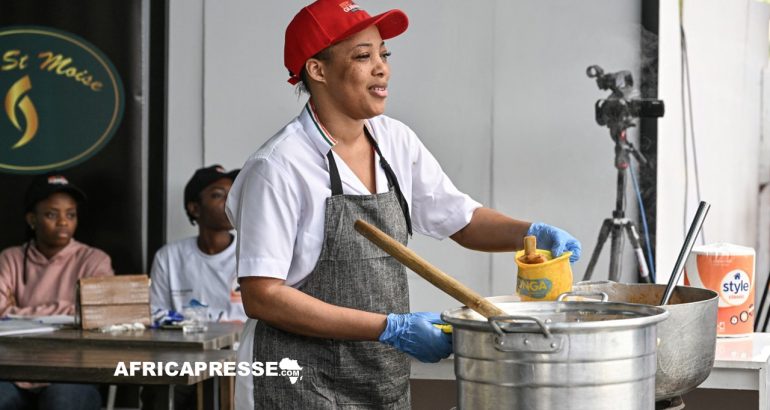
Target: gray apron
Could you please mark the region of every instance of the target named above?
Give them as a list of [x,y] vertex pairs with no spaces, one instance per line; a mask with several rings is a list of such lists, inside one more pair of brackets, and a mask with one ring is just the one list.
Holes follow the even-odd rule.
[[[254,350],[254,361],[279,362],[284,358],[295,360],[302,369],[300,373],[302,377],[293,384],[288,377],[253,377],[254,408],[262,409],[410,409],[409,377],[410,373],[410,360],[406,354],[377,341],[345,341],[302,336],[286,332],[259,321],[256,326],[253,342]],[[382,156],[376,143],[367,131],[367,138],[380,156],[380,163],[388,179],[389,192],[372,195],[343,195],[340,177],[331,150],[328,156],[332,196],[326,199],[324,238],[321,254],[315,267],[299,290],[330,304],[383,314],[409,312],[408,284],[405,269],[402,265],[355,231],[353,226],[356,219],[362,219],[376,226],[405,245],[412,226],[408,209],[393,171]]]

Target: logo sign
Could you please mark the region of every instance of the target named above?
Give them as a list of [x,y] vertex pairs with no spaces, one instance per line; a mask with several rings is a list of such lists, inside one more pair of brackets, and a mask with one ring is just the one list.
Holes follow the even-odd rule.
[[341,3],[339,3],[339,5],[343,10],[345,12],[355,12],[360,10],[360,8],[357,4],[352,1],[344,1]]
[[520,295],[524,295],[536,299],[543,299],[550,291],[552,287],[552,282],[548,279],[543,278],[529,279],[519,277],[517,280],[517,290]]
[[91,157],[107,144],[121,122],[124,106],[124,94],[122,82],[115,68],[106,56],[92,44],[73,34],[49,28],[16,26],[0,28],[0,98],[3,102],[0,112],[0,172],[25,173],[43,173],[50,170],[69,168]]
[[749,276],[745,271],[738,269],[730,272],[725,275],[721,282],[720,302],[719,306],[738,306],[743,304],[748,299],[751,292],[752,284]]
[[169,376],[193,376],[198,377],[202,375],[231,377],[238,376],[267,377],[287,377],[290,384],[294,384],[303,379],[302,368],[295,359],[284,358],[279,362],[272,361],[262,362],[179,362],[148,362],[144,361],[118,362],[115,369],[114,376],[127,376],[132,377],[139,375],[144,377]]
[[284,358],[279,362],[278,366],[281,370],[280,375],[288,377],[291,384],[296,384],[297,380],[302,380],[303,376],[302,376],[301,372],[303,368],[298,364],[297,360]]

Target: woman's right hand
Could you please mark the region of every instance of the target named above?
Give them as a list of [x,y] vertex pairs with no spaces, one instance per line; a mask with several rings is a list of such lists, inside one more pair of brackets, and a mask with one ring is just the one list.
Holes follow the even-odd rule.
[[452,337],[433,325],[444,323],[438,313],[428,312],[417,312],[402,314],[388,314],[386,328],[379,337],[379,341],[393,346],[399,350],[413,356],[422,362],[433,363],[449,356],[452,352]]
[[554,257],[558,257],[566,251],[572,252],[569,259],[571,263],[578,261],[581,255],[581,245],[579,241],[567,232],[559,228],[543,223],[532,223],[526,235],[536,236],[538,247],[551,251]]

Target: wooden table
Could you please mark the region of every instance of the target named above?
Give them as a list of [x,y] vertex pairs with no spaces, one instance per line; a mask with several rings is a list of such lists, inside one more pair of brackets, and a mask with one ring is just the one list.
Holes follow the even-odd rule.
[[73,343],[83,347],[105,347],[138,348],[149,347],[176,350],[212,350],[229,348],[234,345],[244,325],[233,323],[208,323],[208,331],[201,333],[185,334],[180,330],[147,329],[142,331],[133,331],[113,333],[64,328],[53,332],[4,336],[0,336],[0,344],[7,345],[12,344],[33,345],[43,347],[69,346]]
[[0,375],[6,380],[52,382],[67,382],[121,384],[125,383],[136,384],[169,384],[192,385],[213,377],[207,372],[189,375],[143,375],[141,369],[133,375],[115,375],[119,362],[123,362],[128,366],[129,362],[179,363],[190,362],[218,362],[235,361],[235,350],[187,351],[176,352],[164,350],[136,349],[99,348],[71,346],[66,349],[42,349],[32,346],[0,344]]
[[154,384],[169,385],[170,408],[173,408],[173,385],[192,385],[211,378],[215,379],[214,402],[218,402],[221,409],[232,409],[233,377],[217,377],[207,372],[194,375],[181,375],[145,376],[141,371],[133,375],[115,375],[118,363],[140,362],[169,363],[199,362],[214,363],[235,362],[236,354],[231,348],[238,338],[243,325],[230,323],[209,323],[208,331],[196,334],[185,334],[180,330],[160,330],[152,329],[115,333],[104,333],[71,329],[61,329],[54,332],[4,336],[0,336],[0,374],[4,380],[133,384]]

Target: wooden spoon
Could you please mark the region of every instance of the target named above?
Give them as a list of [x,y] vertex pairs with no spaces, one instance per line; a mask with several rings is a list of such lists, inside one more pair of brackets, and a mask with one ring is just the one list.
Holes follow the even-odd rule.
[[524,236],[524,246],[525,254],[520,257],[519,260],[524,263],[529,264],[535,264],[547,262],[543,255],[538,254],[536,251],[536,236]]
[[413,251],[372,225],[362,220],[357,220],[354,225],[355,229],[365,237],[401,263],[415,272],[434,285],[466,306],[487,318],[495,316],[505,316],[505,312],[469,288],[423,259]]

